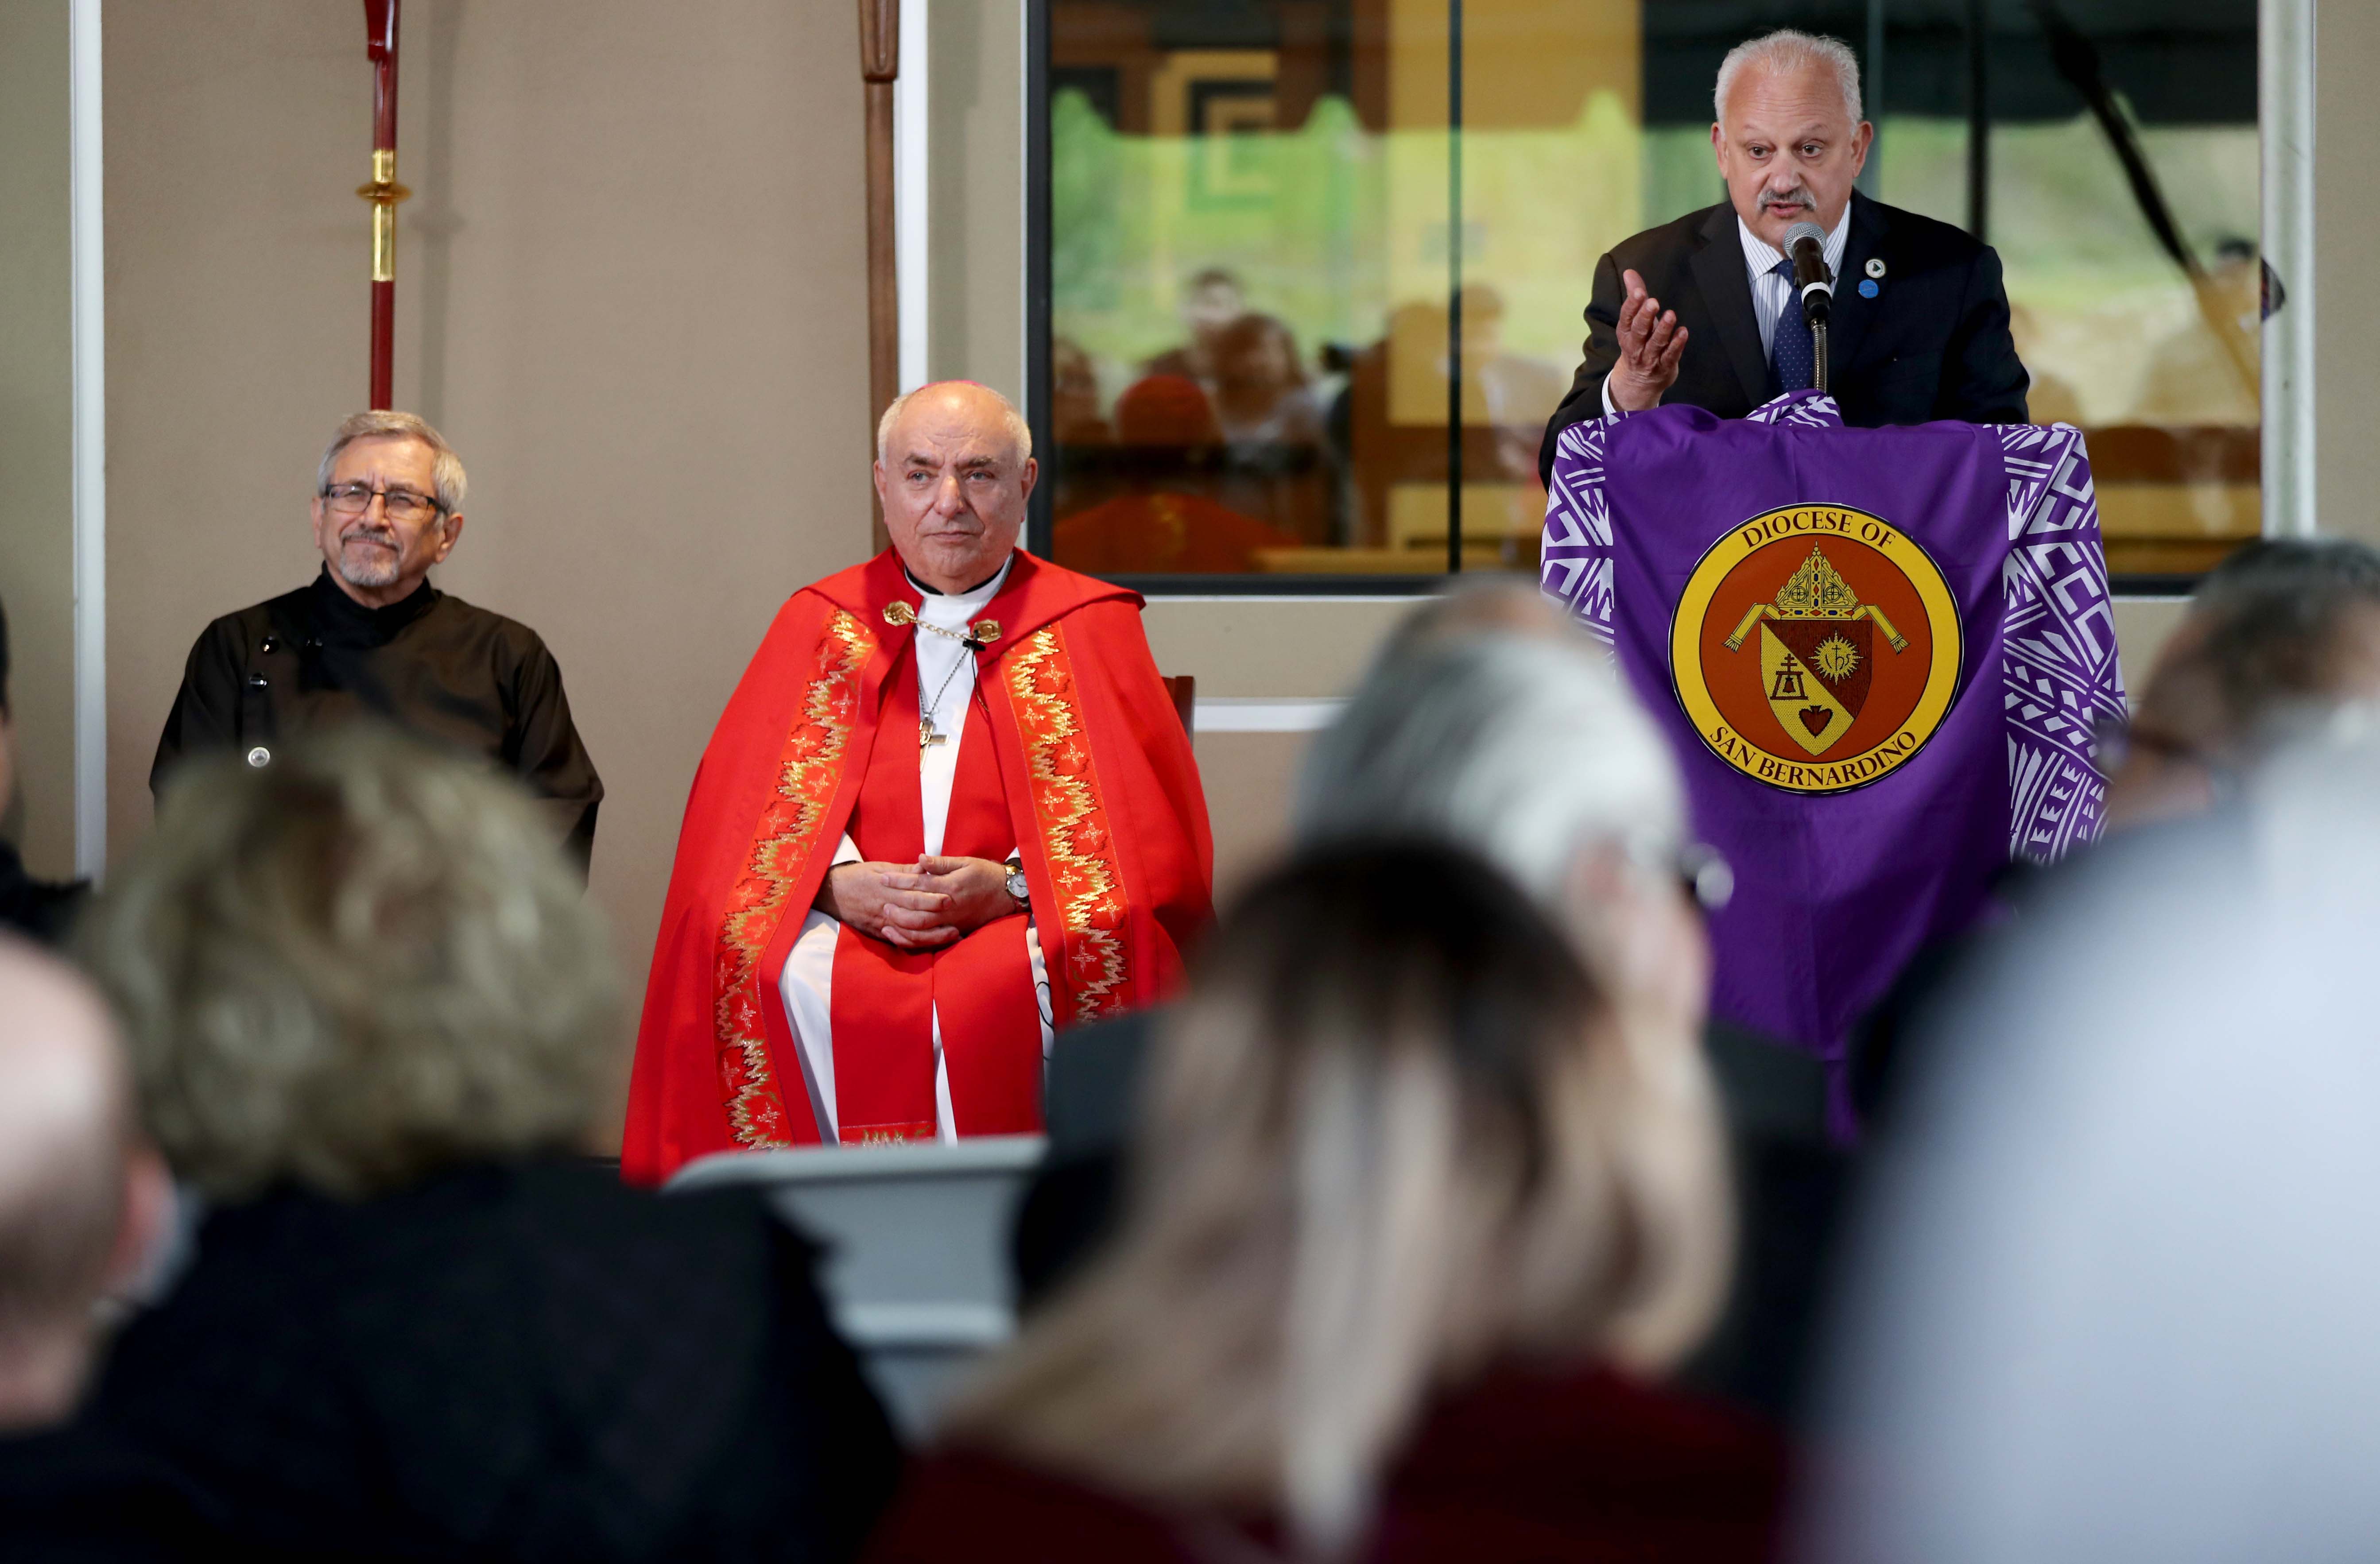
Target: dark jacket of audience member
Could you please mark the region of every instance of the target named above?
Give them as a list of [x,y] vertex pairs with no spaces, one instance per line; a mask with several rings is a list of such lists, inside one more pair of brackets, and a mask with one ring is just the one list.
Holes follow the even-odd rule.
[[892,1489],[899,1457],[884,1414],[823,1315],[809,1248],[747,1197],[669,1198],[620,1187],[610,1170],[571,1157],[619,1075],[615,998],[603,930],[528,798],[513,783],[386,731],[357,724],[287,745],[261,770],[229,756],[195,761],[167,789],[155,835],[111,879],[80,933],[86,955],[124,1016],[147,1124],[179,1177],[210,1205],[192,1262],[162,1303],[126,1328],[79,1424],[48,1448],[53,1485],[16,1516],[65,1548],[110,1545],[109,1484],[125,1487],[124,1526],[188,1527],[173,1544],[256,1556],[601,1559],[833,1559],[850,1555]]
[[1208,944],[1187,1000],[1164,1019],[1119,1232],[946,1415],[942,1436],[870,1550],[877,1560],[1226,1558],[1280,1550],[1371,1561],[1550,1558],[1766,1558],[1774,1541],[1784,1471],[1781,1446],[1756,1420],[1658,1388],[1658,1380],[1706,1328],[1723,1287],[1729,1217],[1718,1124],[1692,1038],[1672,1057],[1636,1046],[1565,940],[1518,887],[1451,848],[1347,844],[1315,850],[1257,885]]
[[296,1555],[583,1559],[828,1559],[847,1557],[890,1489],[895,1458],[882,1412],[828,1323],[812,1280],[813,1251],[744,1194],[666,1199],[624,1187],[607,1168],[538,1160],[470,1165],[360,1203],[288,1187],[213,1213],[199,1234],[197,1261],[165,1303],[124,1332],[85,1417],[86,1433],[170,1473],[197,1524],[225,1546]]
[[54,945],[64,940],[74,915],[87,895],[88,882],[52,882],[36,879],[27,872],[15,844],[0,840],[0,927],[39,943]]

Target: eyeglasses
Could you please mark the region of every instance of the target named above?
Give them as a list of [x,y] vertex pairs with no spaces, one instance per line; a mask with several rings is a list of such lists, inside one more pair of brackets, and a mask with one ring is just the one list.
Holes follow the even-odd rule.
[[324,488],[321,495],[334,515],[349,518],[367,513],[374,498],[380,498],[385,516],[393,522],[408,524],[445,510],[435,500],[406,489],[376,490],[359,481]]

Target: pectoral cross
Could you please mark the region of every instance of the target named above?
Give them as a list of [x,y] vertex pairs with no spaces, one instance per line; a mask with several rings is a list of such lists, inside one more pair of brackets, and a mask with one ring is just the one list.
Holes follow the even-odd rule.
[[921,753],[928,747],[946,742],[945,736],[938,733],[931,717],[921,718],[919,724],[919,743]]

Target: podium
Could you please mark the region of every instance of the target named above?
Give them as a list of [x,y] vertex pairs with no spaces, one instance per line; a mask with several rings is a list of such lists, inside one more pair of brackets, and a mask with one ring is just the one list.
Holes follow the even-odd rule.
[[2126,714],[2107,580],[2083,435],[2071,426],[1935,424],[1852,430],[1823,392],[1795,392],[1736,420],[1682,406],[1609,417],[1566,430],[1558,442],[1543,540],[1542,588],[1604,644],[1671,743],[1699,835],[1733,867],[1735,898],[1711,917],[1716,1015],[1830,1058],[1915,952],[1973,925],[2010,860],[2053,861],[2098,834],[2106,790],[2095,764],[2095,735]]

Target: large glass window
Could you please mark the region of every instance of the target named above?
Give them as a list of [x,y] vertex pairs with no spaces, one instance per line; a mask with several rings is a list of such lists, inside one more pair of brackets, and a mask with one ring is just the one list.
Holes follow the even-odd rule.
[[1533,569],[1544,496],[1535,475],[1538,438],[1579,362],[1583,311],[1599,255],[1626,235],[1725,198],[1708,151],[1711,79],[1727,47],[1767,27],[1795,25],[1845,38],[1862,53],[1879,140],[1863,183],[1873,196],[1978,231],[2000,250],[2035,418],[2088,428],[2113,568],[2120,574],[2192,574],[2258,531],[2256,28],[2253,0],[1851,0],[1851,4],[1598,0],[1035,0],[1034,412],[1048,467],[1035,542],[1062,563],[1106,576],[1237,577],[1234,587],[1427,578],[1453,569]]

